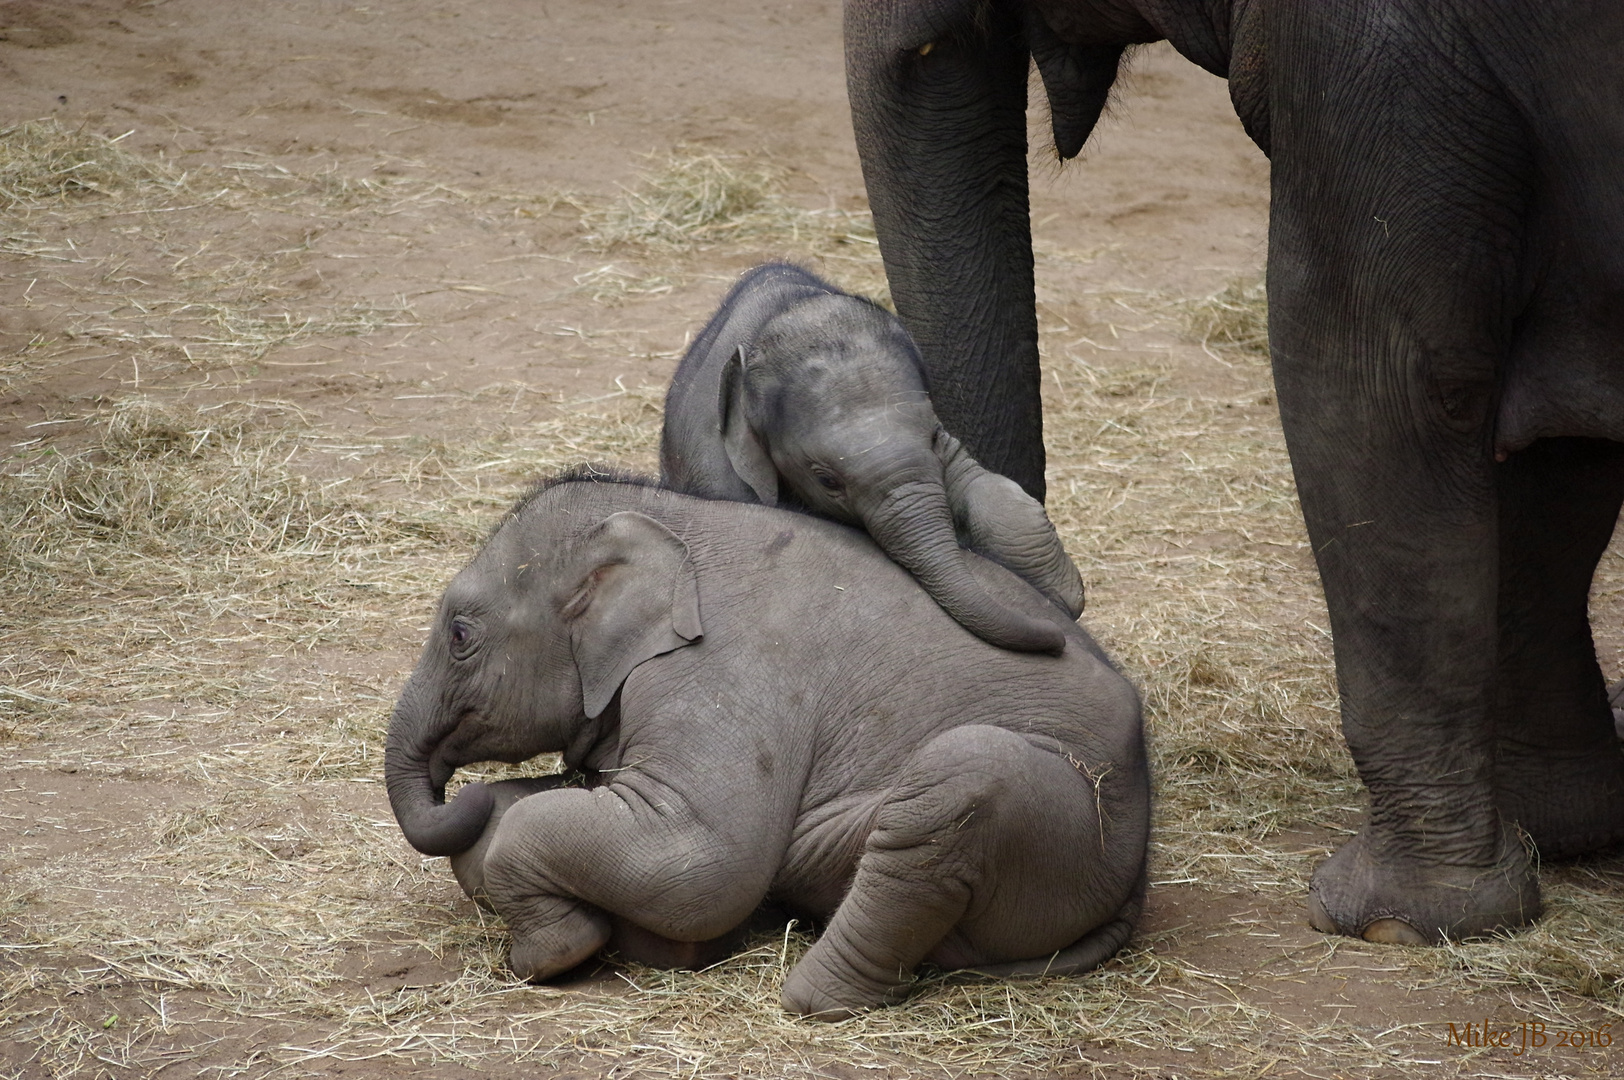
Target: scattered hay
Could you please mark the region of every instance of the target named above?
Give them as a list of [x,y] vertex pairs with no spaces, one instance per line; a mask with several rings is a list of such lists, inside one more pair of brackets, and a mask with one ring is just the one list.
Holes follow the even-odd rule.
[[607,264],[575,275],[573,279],[579,291],[590,295],[594,301],[612,306],[619,304],[629,297],[646,297],[670,293],[676,284],[671,276],[663,274],[641,274],[623,269],[613,264]]
[[1552,1001],[1559,992],[1596,1001],[1618,1016],[1624,1008],[1624,897],[1617,892],[1618,865],[1563,867],[1541,881],[1545,910],[1542,920],[1530,928],[1484,941],[1448,944],[1426,958],[1441,978],[1465,979],[1477,984],[1507,988]]
[[1269,353],[1266,285],[1261,279],[1242,278],[1233,281],[1217,293],[1186,305],[1189,331],[1201,342],[1203,349],[1245,353],[1266,357]]
[[[183,175],[158,158],[131,153],[118,140],[45,120],[0,131],[0,205],[8,216],[0,243],[0,259],[28,265],[22,306],[35,309],[43,329],[23,346],[0,356],[0,387],[16,389],[51,369],[59,357],[111,347],[131,357],[139,387],[140,375],[257,363],[275,349],[309,344],[324,338],[415,328],[418,320],[405,296],[339,303],[309,296],[309,270],[303,270],[313,237],[332,229],[335,215],[359,220],[452,201],[473,201],[448,187],[411,181],[346,177],[333,171],[301,175],[268,163],[202,164]],[[304,240],[266,251],[263,214],[307,218]],[[179,248],[174,238],[181,223],[180,236],[206,231],[207,241]]]
[[[0,469],[0,739],[27,768],[184,793],[177,803],[109,810],[119,842],[82,859],[21,862],[29,837],[0,854],[0,1043],[28,1048],[21,1075],[157,1070],[178,1059],[220,1075],[293,1073],[321,1061],[583,1068],[652,1076],[1043,1075],[1066,1072],[1289,1075],[1292,1069],[1404,1070],[1414,1031],[1362,1034],[1331,1017],[1305,1024],[1253,1003],[1262,980],[1291,981],[1337,958],[1388,965],[1395,986],[1492,988],[1553,1018],[1624,1008],[1624,920],[1616,867],[1547,873],[1549,916],[1531,932],[1445,950],[1393,951],[1331,938],[1245,973],[1208,973],[1182,961],[1171,937],[1146,936],[1090,977],[1011,984],[926,975],[907,1005],[829,1027],[791,1020],[776,1007],[784,975],[812,940],[799,931],[756,939],[745,953],[701,974],[622,969],[629,991],[517,985],[505,970],[506,933],[463,900],[444,863],[405,849],[377,783],[386,717],[432,600],[531,476],[586,458],[652,469],[662,388],[638,385],[566,408],[550,421],[459,438],[370,439],[314,427],[295,408],[270,401],[194,407],[137,396],[101,403],[14,450]],[[1089,582],[1091,625],[1143,690],[1157,774],[1152,879],[1298,897],[1320,850],[1304,850],[1294,829],[1346,829],[1363,798],[1338,732],[1328,638],[1264,368],[1237,364],[1238,390],[1222,401],[1174,392],[1167,367],[1136,361],[1109,368],[1052,348],[1046,357],[1051,513]],[[168,296],[131,291],[131,315],[98,314],[99,340],[253,356],[292,339],[387,328],[414,318],[405,308],[335,305],[296,317],[265,303],[283,267],[238,242],[213,264],[196,257]],[[790,209],[769,182],[758,201],[730,216],[677,208],[640,243],[649,250],[797,240],[843,284],[884,282],[871,237],[853,217]],[[268,169],[234,194],[366,215],[404,204],[459,206],[460,192],[334,180],[320,192]],[[686,267],[580,267],[574,285],[605,303],[662,292]],[[10,230],[0,256],[39,260],[87,258],[48,231]],[[1198,330],[1211,349],[1244,351],[1257,332]],[[1257,286],[1233,286],[1213,310],[1262,305]],[[486,778],[548,769],[548,764],[470,770]],[[1617,588],[1624,564],[1610,557],[1601,588]],[[39,195],[38,214],[79,195]],[[1167,329],[1172,305],[1144,315]],[[713,191],[695,205],[731,205]]]
[[298,444],[262,422],[264,411],[290,412],[274,403],[240,404],[190,413],[134,396],[114,403],[87,419],[92,445],[68,454],[48,448],[0,475],[0,566],[22,578],[51,580],[87,567],[103,582],[150,578],[152,561],[170,565],[220,560],[243,552],[315,554],[345,544],[372,544],[399,535],[399,526],[275,464]]
[[738,229],[740,219],[764,207],[777,177],[765,165],[731,156],[703,154],[671,154],[663,162],[647,171],[637,187],[626,191],[623,199],[589,219],[594,239],[605,246],[631,242],[687,247],[705,236]]
[[678,150],[645,172],[639,183],[610,205],[585,211],[581,219],[588,243],[599,248],[638,245],[680,251],[722,243],[746,242],[788,244],[818,252],[851,244],[874,244],[870,215],[833,209],[809,210],[789,202],[781,192],[785,172],[766,161],[736,156]]
[[149,184],[171,194],[182,186],[185,177],[165,164],[130,153],[118,144],[128,133],[112,139],[84,128],[69,128],[54,119],[47,118],[0,129],[0,209],[10,209],[22,204],[117,193]]
[[387,329],[403,329],[417,326],[419,321],[403,297],[395,305],[358,304],[316,315],[295,315],[288,312],[262,313],[219,302],[184,305],[188,312],[202,315],[206,327],[194,333],[195,347],[187,349],[187,355],[195,361],[208,356],[229,356],[234,363],[261,359],[274,349],[300,343],[312,338],[328,336],[357,336]]

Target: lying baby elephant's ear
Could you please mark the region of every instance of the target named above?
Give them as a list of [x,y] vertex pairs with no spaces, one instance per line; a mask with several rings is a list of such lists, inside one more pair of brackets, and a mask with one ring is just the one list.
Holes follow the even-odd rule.
[[630,672],[644,661],[697,641],[702,636],[696,578],[686,545],[664,525],[641,513],[628,511],[611,515],[590,531],[577,548],[572,570],[576,587],[563,605],[562,616],[569,625],[586,716],[596,718],[607,706]]

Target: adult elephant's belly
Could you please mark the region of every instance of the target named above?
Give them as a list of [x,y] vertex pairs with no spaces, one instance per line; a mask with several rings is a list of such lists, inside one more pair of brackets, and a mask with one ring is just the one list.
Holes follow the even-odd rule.
[[1496,427],[1496,450],[1502,453],[1516,452],[1539,438],[1574,436],[1624,441],[1624,282],[1614,288],[1542,298],[1522,319],[1504,375]]

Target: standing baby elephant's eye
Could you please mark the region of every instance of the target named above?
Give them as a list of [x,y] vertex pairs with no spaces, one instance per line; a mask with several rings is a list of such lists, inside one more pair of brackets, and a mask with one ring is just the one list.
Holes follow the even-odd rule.
[[462,619],[458,618],[452,620],[448,633],[448,639],[453,653],[460,655],[466,651],[472,642],[474,634],[473,627]]

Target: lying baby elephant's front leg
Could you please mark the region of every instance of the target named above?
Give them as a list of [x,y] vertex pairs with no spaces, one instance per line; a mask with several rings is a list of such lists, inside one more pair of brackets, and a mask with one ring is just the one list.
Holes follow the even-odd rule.
[[[567,773],[542,777],[507,780],[488,785],[494,797],[494,808],[481,835],[472,847],[450,858],[452,870],[465,893],[483,908],[504,915],[513,931],[515,944],[512,965],[519,977],[537,981],[566,970],[585,960],[610,938],[610,923],[606,914],[561,896],[538,896],[530,903],[516,909],[511,898],[499,906],[492,898],[488,887],[492,848],[515,806],[529,797],[566,786],[571,778]],[[514,920],[515,914],[534,927],[523,935],[526,945],[520,950],[521,930]]]
[[450,857],[450,864],[454,875],[467,896],[489,912],[494,910],[484,889],[484,866],[486,854],[502,818],[513,805],[525,797],[564,786],[572,780],[572,774],[562,773],[539,777],[504,780],[487,785],[493,796],[493,809],[480,836],[471,848]]
[[[1133,797],[1130,779],[1119,794],[1102,766],[1092,779],[1053,739],[1032,739],[989,726],[969,726],[944,733],[917,752],[880,807],[853,882],[824,934],[787,979],[782,1001],[787,1011],[835,1021],[902,997],[917,965],[926,960],[947,968],[985,967],[1057,954],[1112,918],[1128,903],[1143,862],[1143,828],[1101,829],[1100,805],[1110,821],[1113,800]],[[1132,807],[1124,804],[1117,818],[1132,822]]]
[[[663,937],[624,918],[611,917],[611,934],[607,947],[625,960],[660,968],[700,968],[726,958],[744,938],[742,929],[712,941],[686,942]],[[487,785],[493,794],[493,810],[481,835],[472,848],[450,857],[453,873],[467,896],[487,911],[495,912],[485,888],[485,858],[497,828],[507,811],[521,799],[540,792],[568,785],[575,777],[570,774],[554,774],[542,777],[505,780]]]
[[512,935],[511,967],[520,978],[542,981],[576,966],[614,938],[628,958],[666,966],[711,962],[716,948],[726,948],[725,935],[751,914],[770,880],[770,865],[748,855],[746,845],[685,814],[673,794],[651,811],[645,797],[624,798],[612,785],[593,789],[563,788],[520,800],[510,806],[491,839],[483,861],[484,890],[494,910],[506,920]]

